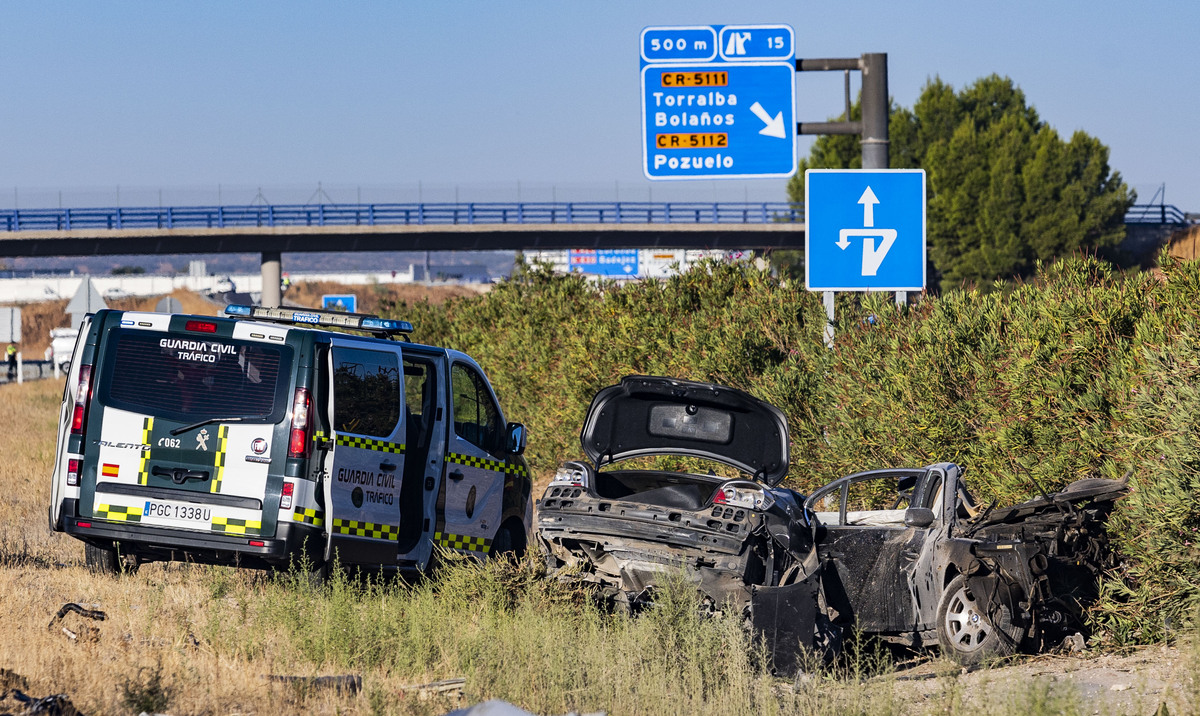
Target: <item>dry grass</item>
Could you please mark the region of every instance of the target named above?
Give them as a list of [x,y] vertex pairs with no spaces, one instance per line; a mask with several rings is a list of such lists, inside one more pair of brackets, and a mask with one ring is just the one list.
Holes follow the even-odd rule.
[[450,299],[478,295],[488,287],[480,285],[437,285],[425,286],[421,284],[382,284],[348,285],[324,281],[294,283],[285,294],[285,302],[301,306],[320,307],[323,295],[331,294],[336,295],[353,294],[357,296],[357,310],[361,313],[378,313],[382,301],[397,304],[406,303],[410,304],[426,300],[433,305],[439,305]]
[[[390,284],[348,285],[331,282],[296,282],[288,291],[285,298],[288,303],[301,306],[319,307],[324,294],[355,294],[358,298],[358,311],[368,313],[379,312],[382,301],[393,305],[426,301],[435,306],[453,298],[477,295],[488,287],[477,285],[452,285]],[[22,304],[22,340],[20,347],[25,360],[40,360],[50,342],[49,329],[69,326],[70,316],[64,312],[69,300],[59,299]],[[192,291],[179,289],[168,295],[180,301],[183,313],[202,315],[217,315],[223,309],[222,305]],[[113,298],[105,302],[109,307],[120,310],[152,311],[163,296]]]
[[[865,659],[807,681],[799,690],[762,672],[738,619],[701,619],[688,590],[667,591],[656,610],[637,619],[603,614],[563,587],[539,578],[533,562],[515,567],[451,565],[440,578],[413,586],[338,578],[318,590],[297,576],[180,564],[143,566],[138,573],[115,578],[92,575],[82,567],[82,543],[49,531],[46,521],[60,385],[50,380],[0,387],[0,407],[14,419],[0,437],[0,574],[0,666],[26,677],[31,695],[65,693],[86,713],[138,713],[137,704],[155,703],[171,714],[264,713],[439,714],[461,705],[499,697],[541,714],[604,710],[610,713],[1016,714],[1093,713],[1076,695],[1045,682],[1017,683],[999,671],[985,690],[967,690],[954,669],[921,695],[914,695],[912,683],[896,681],[879,662]],[[322,675],[361,674],[364,689],[355,695],[276,684],[263,678],[266,674]],[[466,678],[464,693],[423,700],[405,686],[456,677]],[[107,612],[107,621],[92,622],[72,614],[49,629],[53,614],[68,601]],[[1177,701],[1185,712],[1196,707],[1195,695]],[[1197,672],[1199,651],[1183,667]],[[82,636],[74,641],[61,631],[63,625]]]

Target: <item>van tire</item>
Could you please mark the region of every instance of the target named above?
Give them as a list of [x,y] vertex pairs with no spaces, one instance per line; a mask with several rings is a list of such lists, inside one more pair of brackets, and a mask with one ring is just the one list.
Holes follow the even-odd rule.
[[515,561],[520,560],[524,552],[524,542],[515,530],[511,521],[501,526],[498,530],[491,546],[490,558],[508,558]]
[[120,564],[115,546],[102,547],[85,542],[85,565],[92,573],[104,575],[117,575],[121,573]]

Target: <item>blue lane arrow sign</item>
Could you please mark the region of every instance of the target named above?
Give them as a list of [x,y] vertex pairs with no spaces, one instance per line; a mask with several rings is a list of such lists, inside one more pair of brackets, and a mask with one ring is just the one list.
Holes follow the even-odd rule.
[[806,287],[812,291],[922,291],[925,285],[926,249],[925,175],[923,170],[814,170],[805,173],[806,249]]

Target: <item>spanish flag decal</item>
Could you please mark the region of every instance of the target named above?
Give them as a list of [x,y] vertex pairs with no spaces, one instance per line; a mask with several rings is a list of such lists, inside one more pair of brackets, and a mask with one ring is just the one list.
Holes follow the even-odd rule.
[[102,476],[107,477],[118,477],[119,466],[115,464],[104,463],[102,466]]

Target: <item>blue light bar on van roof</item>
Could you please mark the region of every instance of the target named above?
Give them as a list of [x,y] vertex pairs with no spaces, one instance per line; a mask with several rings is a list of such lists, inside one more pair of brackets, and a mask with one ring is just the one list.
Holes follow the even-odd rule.
[[391,319],[384,319],[373,315],[309,309],[294,309],[286,307],[272,308],[268,307],[231,304],[225,307],[225,314],[232,316],[238,316],[283,323],[332,326],[361,330],[373,333],[392,334],[411,333],[414,329],[410,322]]

